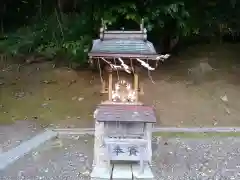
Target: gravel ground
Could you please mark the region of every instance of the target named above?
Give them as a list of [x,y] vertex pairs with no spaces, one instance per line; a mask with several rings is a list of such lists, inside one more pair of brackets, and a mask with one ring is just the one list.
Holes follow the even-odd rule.
[[[156,180],[181,180],[194,179],[199,180],[236,179],[240,179],[240,138],[220,138],[198,139],[179,139],[175,138],[169,139],[167,141],[160,138],[154,138],[153,140],[154,160],[152,164],[152,168],[156,178]],[[58,139],[48,142],[8,167],[5,171],[0,172],[1,180],[72,180],[81,179],[88,180],[92,162],[93,146],[93,137],[89,136],[81,137],[75,136],[70,138]]]
[[31,138],[41,131],[43,129],[33,121],[29,121],[25,120],[26,121],[17,121],[13,124],[9,125],[1,125],[0,128],[0,153],[8,150],[17,146],[23,141],[27,140]]
[[53,140],[46,143],[27,155],[8,167],[5,171],[0,174],[3,178],[3,180],[52,180],[70,180],[81,179],[81,177],[84,176],[82,179],[89,179],[84,175],[89,173],[92,162],[93,146],[93,137],[76,137],[69,139],[59,139],[57,138]]
[[154,157],[153,168],[155,175],[156,179],[162,179],[175,180],[180,179],[184,180],[191,179],[207,180],[214,179],[212,180],[225,179],[240,179],[240,138],[228,137],[230,138],[220,138],[198,139],[179,139],[181,138],[170,139],[166,142],[159,139],[154,139],[153,147],[154,151]]

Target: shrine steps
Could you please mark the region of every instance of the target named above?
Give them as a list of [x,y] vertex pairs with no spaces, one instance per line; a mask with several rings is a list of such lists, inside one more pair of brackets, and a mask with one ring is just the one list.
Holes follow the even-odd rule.
[[114,166],[113,164],[112,179],[113,180],[127,180],[132,179],[132,172],[131,165],[125,164],[127,165],[123,164],[115,164]]
[[122,164],[115,164],[110,167],[111,168],[103,167],[94,167],[94,168],[91,174],[91,180],[154,180],[154,176],[149,165],[145,165],[144,170],[141,174],[140,165]]
[[112,168],[104,167],[94,167],[92,172],[91,175],[91,180],[110,180],[112,175],[112,169],[114,168],[110,167]]
[[153,180],[154,178],[154,176],[151,169],[149,165],[147,165],[144,167],[144,171],[145,172],[141,173],[140,165],[132,165],[133,180]]

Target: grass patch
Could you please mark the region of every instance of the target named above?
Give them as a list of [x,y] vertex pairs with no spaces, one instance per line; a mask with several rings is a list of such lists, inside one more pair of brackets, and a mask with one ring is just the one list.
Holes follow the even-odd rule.
[[194,138],[199,139],[203,138],[220,137],[240,137],[240,132],[214,132],[208,133],[210,132],[204,133],[196,133],[180,132],[156,132],[152,134],[154,135],[152,136],[159,136],[167,138]]

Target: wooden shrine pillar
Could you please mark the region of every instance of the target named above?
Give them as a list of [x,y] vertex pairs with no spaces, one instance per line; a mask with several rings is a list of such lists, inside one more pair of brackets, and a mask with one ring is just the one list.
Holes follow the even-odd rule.
[[113,80],[112,69],[110,67],[106,66],[101,70],[103,70],[102,73],[103,71],[102,77],[103,77],[101,86],[101,90],[100,93],[105,94],[109,93],[108,94],[108,100],[111,100],[112,96],[112,84]]
[[143,86],[143,82],[139,82],[139,93],[140,95],[144,95]]
[[103,93],[101,94],[107,93],[106,86],[106,81],[104,77],[101,85],[101,89],[100,93]]
[[138,89],[139,95],[144,95],[143,87],[142,76],[140,75],[141,69],[141,67],[137,67],[138,79]]
[[111,101],[112,101],[112,81],[113,83],[112,71],[109,71],[108,74],[108,100]]
[[[104,89],[104,93],[108,93],[108,101],[112,101],[112,97],[113,83],[113,71],[111,67],[107,66],[105,66],[104,69],[104,75],[105,73],[104,79],[104,83],[102,85],[102,89]],[[107,88],[106,79],[108,79],[108,86]]]
[[[139,81],[140,70],[141,71],[140,67],[136,66],[134,68],[134,83],[133,81],[134,86],[134,90],[136,94],[136,101],[140,100],[139,99],[139,94],[141,94],[142,90],[141,91],[142,87],[141,89]],[[140,87],[140,91],[139,88],[139,86]]]
[[134,90],[136,94],[136,102],[138,102],[138,93],[139,95],[138,91],[139,87],[138,89],[139,86],[138,83],[139,85],[138,81],[139,81],[138,73],[135,73],[134,71]]
[[106,66],[102,67],[100,67],[102,72],[102,76],[101,89],[100,93],[104,94],[108,93],[107,80],[108,82],[108,73],[106,69]]

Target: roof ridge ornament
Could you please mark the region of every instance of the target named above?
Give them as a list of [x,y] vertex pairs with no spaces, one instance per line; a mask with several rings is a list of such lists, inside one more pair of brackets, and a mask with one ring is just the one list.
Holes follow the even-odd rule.
[[144,32],[144,28],[145,30],[144,25],[144,19],[142,17],[140,25],[140,30]]

